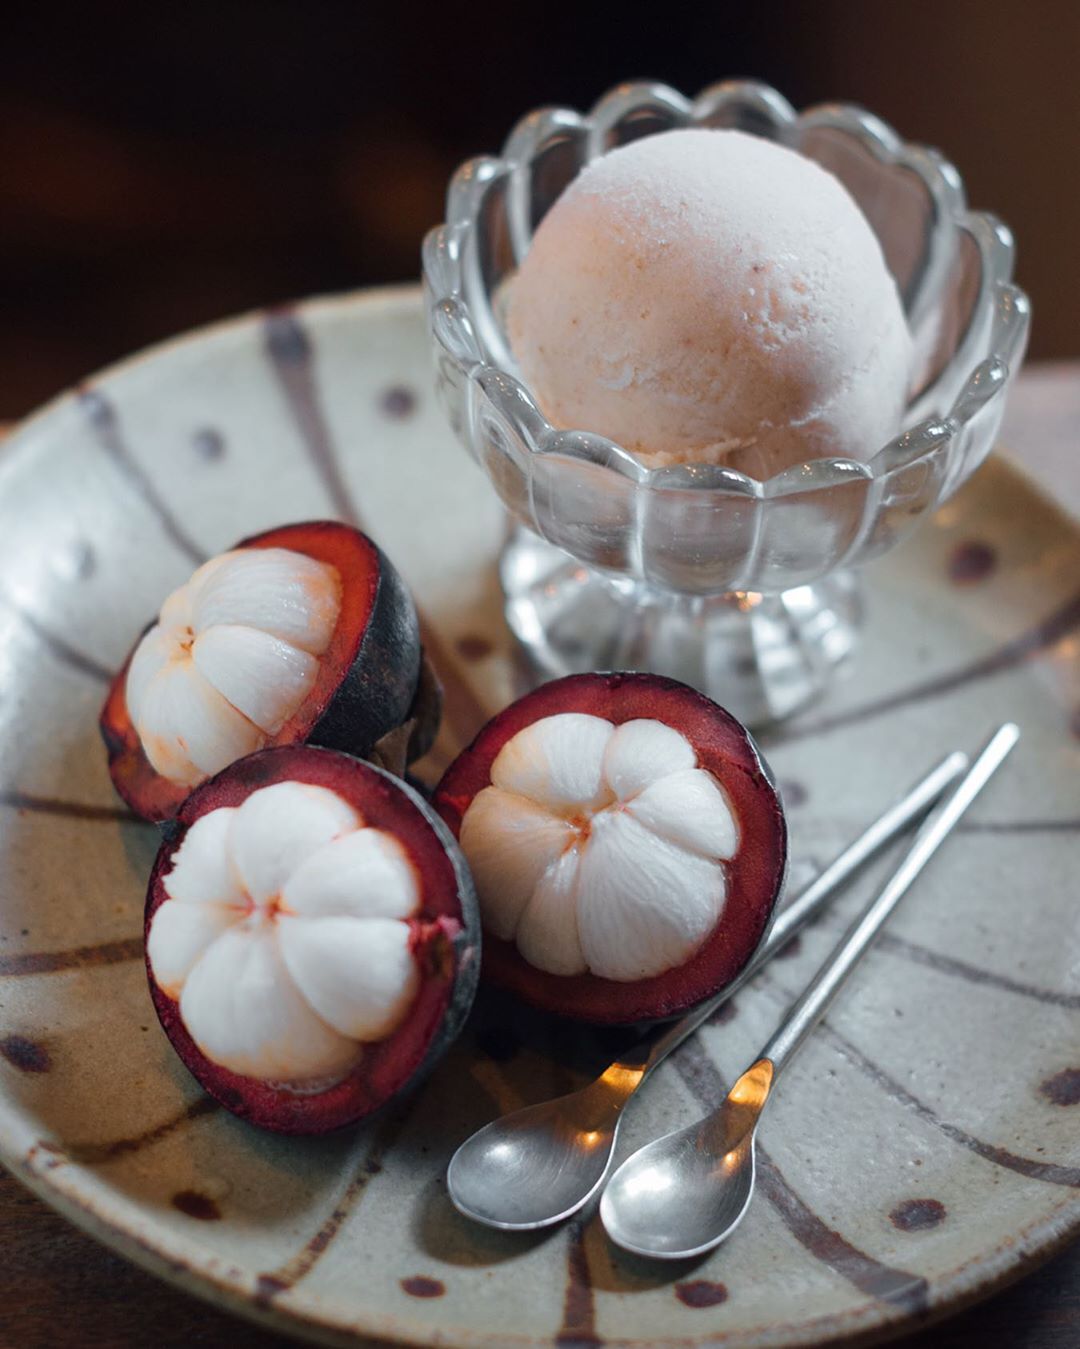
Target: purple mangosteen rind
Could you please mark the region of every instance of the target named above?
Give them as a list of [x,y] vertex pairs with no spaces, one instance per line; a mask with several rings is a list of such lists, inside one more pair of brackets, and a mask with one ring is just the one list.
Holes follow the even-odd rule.
[[[285,757],[312,756],[343,762],[383,783],[385,789],[403,796],[433,836],[452,873],[456,913],[423,920],[424,942],[418,957],[422,974],[421,990],[400,1028],[373,1049],[376,1054],[397,1039],[414,1018],[423,1017],[415,1047],[400,1066],[393,1090],[380,1097],[369,1097],[362,1081],[367,1054],[350,1074],[324,1091],[299,1091],[243,1077],[212,1063],[197,1047],[185,1028],[178,1003],[158,986],[147,955],[145,961],[150,994],[159,1021],[175,1052],[201,1087],[232,1114],[268,1131],[296,1135],[319,1135],[367,1122],[419,1088],[461,1033],[475,999],[481,967],[481,929],[479,904],[469,867],[454,836],[419,792],[391,773],[356,756],[315,746],[285,746],[262,750],[231,765],[193,791],[176,818],[162,823],[162,841],[149,878],[144,919],[144,951],[154,914],[166,898],[162,883],[186,832],[220,794],[222,782],[242,772],[252,791],[290,778],[275,771]],[[445,995],[433,1000],[433,987]]]
[[398,571],[380,548],[372,542],[378,563],[378,577],[375,597],[359,648],[328,704],[307,735],[307,743],[364,757],[382,737],[407,721],[417,696],[423,657],[419,621],[412,597]]

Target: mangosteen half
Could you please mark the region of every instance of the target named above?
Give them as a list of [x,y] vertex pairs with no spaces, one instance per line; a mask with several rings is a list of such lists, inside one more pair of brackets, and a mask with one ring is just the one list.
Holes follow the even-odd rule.
[[469,871],[442,821],[411,788],[385,771],[340,752],[295,745],[265,750],[237,762],[195,790],[169,826],[150,878],[145,920],[146,958],[151,995],[160,1021],[178,1055],[206,1090],[235,1114],[267,1129],[294,1134],[322,1133],[363,1119],[418,1082],[458,1034],[473,1000],[479,969],[479,916]]
[[484,924],[484,976],[541,1009],[593,1023],[618,1024],[667,1018],[686,1011],[728,984],[744,968],[767,929],[786,870],[786,828],[781,802],[753,739],[741,724],[709,699],[681,683],[650,674],[573,675],[544,685],[497,714],[447,770],[432,801],[461,844],[476,884]]
[[165,601],[155,622],[142,635],[113,683],[100,720],[114,786],[131,808],[149,820],[172,817],[193,788],[237,759],[268,746],[309,742],[364,756],[384,736],[407,721],[417,692],[422,658],[417,614],[403,580],[381,550],[362,532],[337,522],[320,521],[283,527],[252,537],[205,563]]

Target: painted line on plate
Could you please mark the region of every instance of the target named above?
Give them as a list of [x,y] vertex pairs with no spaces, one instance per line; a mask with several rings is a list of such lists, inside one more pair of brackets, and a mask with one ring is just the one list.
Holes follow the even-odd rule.
[[943,954],[890,933],[882,933],[876,943],[878,949],[946,974],[963,979],[970,983],[994,987],[1050,1005],[1080,1011],[1080,994],[1070,994],[1021,982]]
[[971,821],[957,825],[957,832],[972,834],[1000,834],[1005,835],[1035,833],[1068,833],[1080,831],[1080,818],[1049,820],[989,821]]
[[22,623],[56,660],[74,671],[107,685],[111,683],[115,672],[91,656],[77,648],[54,632],[30,611],[8,593],[0,592],[0,598]]
[[[1067,817],[1053,819],[1041,818],[1014,820],[963,820],[956,825],[954,832],[958,834],[1003,835],[1080,832],[1080,817]],[[845,835],[865,825],[865,821],[849,817],[819,815],[809,811],[800,811],[797,817],[801,832],[806,836],[823,832],[834,832]]]
[[[906,1315],[916,1315],[928,1306],[928,1284],[926,1278],[880,1262],[859,1248],[825,1222],[795,1191],[766,1151],[758,1147],[758,1185],[796,1240],[814,1257],[866,1294],[896,1307]],[[679,1075],[701,1105],[708,1110],[716,1109],[727,1094],[727,1088],[716,1066],[698,1041],[692,1039],[681,1045],[671,1058]]]
[[862,722],[900,708],[942,696],[968,684],[1005,672],[1052,649],[1057,643],[1080,628],[1080,593],[1073,596],[1034,626],[975,661],[950,672],[851,708],[803,722],[796,721],[761,738],[766,748],[782,745]]
[[[307,453],[317,471],[335,511],[347,523],[366,532],[362,515],[345,481],[326,418],[316,376],[314,351],[311,338],[299,317],[288,308],[269,311],[264,318],[265,351]],[[445,709],[460,748],[470,742],[489,717],[469,682],[459,674],[455,660],[418,604],[421,639],[443,685]]]
[[265,349],[305,448],[317,471],[335,511],[341,519],[357,528],[363,528],[359,515],[341,471],[315,378],[313,345],[303,323],[292,310],[285,308],[268,312],[264,320]]
[[405,1126],[410,1111],[406,1109],[397,1112],[385,1120],[379,1128],[359,1165],[345,1187],[330,1213],[313,1235],[293,1256],[275,1269],[258,1275],[256,1281],[256,1301],[264,1305],[278,1295],[291,1289],[309,1274],[339,1234],[346,1221],[358,1208],[371,1181],[383,1170],[383,1162]]
[[168,538],[197,565],[206,561],[208,556],[192,538],[174,514],[150,476],[138,463],[126,441],[115,406],[99,386],[85,385],[76,390],[77,402],[99,446],[111,459],[158,520]]
[[554,1342],[561,1349],[589,1349],[604,1343],[596,1332],[595,1294],[585,1241],[587,1220],[577,1217],[570,1221],[567,1254],[567,1268],[562,1321]]
[[[958,979],[997,989],[1052,1006],[1080,1011],[1080,993],[1066,993],[1024,982],[957,958],[953,955],[945,955],[891,932],[882,932],[874,942],[875,950],[886,952],[943,974],[949,974]],[[831,931],[843,931],[848,921],[836,913],[822,913],[814,919],[814,927]],[[1048,827],[1056,828],[1058,823],[1066,823],[1068,832],[1072,832],[1072,822],[1055,822]],[[961,823],[956,832],[964,829]]]
[[[926,946],[884,931],[875,939],[875,949],[972,984],[991,987],[1049,1005],[1072,1010],[1080,1010],[1080,994],[1072,994],[1023,982],[938,952]],[[825,931],[840,931],[846,929],[846,921],[839,915],[831,913],[820,915],[813,925]]]
[[932,1125],[954,1143],[996,1165],[1029,1178],[1068,1188],[1080,1188],[1080,1167],[1066,1165],[1024,1157],[1004,1148],[986,1142],[944,1119],[932,1108],[911,1092],[855,1046],[850,1040],[825,1021],[818,1028],[819,1032],[833,1043],[837,1050],[890,1097]]
[[15,977],[45,974],[114,965],[143,958],[143,940],[141,936],[50,952],[34,952],[19,954],[7,954],[0,952],[0,976]]
[[898,1308],[905,1316],[915,1315],[925,1310],[929,1303],[929,1285],[925,1277],[881,1263],[857,1247],[835,1229],[828,1226],[794,1190],[766,1151],[759,1146],[757,1158],[759,1186],[797,1240],[816,1258],[830,1267],[864,1293]]
[[98,1142],[59,1143],[41,1139],[31,1150],[26,1161],[34,1170],[37,1157],[43,1154],[47,1159],[43,1169],[48,1170],[64,1164],[101,1165],[138,1152],[161,1141],[199,1119],[214,1113],[221,1108],[217,1101],[202,1094],[177,1114],[134,1135]]
[[0,805],[16,810],[94,822],[112,822],[137,825],[146,828],[154,828],[153,824],[141,818],[126,808],[120,807],[95,805],[33,795],[15,790],[0,791]]

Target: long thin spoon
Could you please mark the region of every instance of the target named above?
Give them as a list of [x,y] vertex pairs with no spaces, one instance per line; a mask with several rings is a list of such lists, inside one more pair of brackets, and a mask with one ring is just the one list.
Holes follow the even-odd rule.
[[611,1164],[622,1110],[652,1071],[769,960],[818,912],[868,860],[922,816],[968,765],[967,755],[954,751],[849,846],[777,917],[769,937],[740,976],[718,995],[672,1025],[662,1026],[651,1032],[589,1085],[568,1095],[513,1112],[479,1130],[460,1146],[449,1164],[448,1187],[452,1201],[463,1214],[486,1225],[506,1230],[532,1230],[555,1224],[579,1210],[599,1188]]
[[897,870],[831,953],[752,1065],[742,1074],[718,1108],[696,1124],[670,1134],[640,1149],[619,1167],[605,1190],[600,1207],[601,1218],[611,1240],[635,1254],[670,1259],[692,1258],[714,1248],[734,1230],[749,1207],[755,1180],[755,1138],[758,1121],[778,1078],[821,1017],[894,908],[1018,740],[1019,729],[1010,722],[996,732],[956,790],[925,821]]

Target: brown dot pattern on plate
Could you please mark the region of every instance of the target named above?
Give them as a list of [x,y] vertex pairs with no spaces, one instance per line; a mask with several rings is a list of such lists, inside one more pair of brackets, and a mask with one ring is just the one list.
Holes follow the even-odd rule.
[[193,442],[196,452],[205,462],[217,462],[223,458],[226,450],[225,439],[220,431],[212,427],[205,427],[198,430],[194,433]]
[[1067,1068],[1056,1074],[1042,1083],[1039,1089],[1041,1094],[1055,1105],[1066,1106],[1080,1104],[1080,1068]]
[[463,659],[474,662],[490,656],[494,650],[494,645],[489,639],[479,634],[466,634],[457,640],[456,647]]
[[27,1037],[16,1034],[11,1034],[0,1039],[0,1054],[15,1067],[26,1073],[38,1074],[47,1072],[51,1066],[51,1060],[48,1052],[42,1045]]
[[738,1009],[736,1000],[732,998],[722,1004],[709,1020],[709,1024],[714,1025],[722,1025],[727,1023],[734,1019],[738,1013]]
[[916,1232],[930,1229],[939,1225],[946,1218],[946,1208],[940,1201],[930,1198],[916,1198],[902,1203],[890,1212],[889,1219],[897,1229],[904,1232]]
[[951,581],[958,585],[968,585],[980,582],[987,578],[996,570],[998,561],[997,552],[992,545],[976,540],[968,540],[957,545],[950,554],[948,561],[948,574]]
[[415,411],[417,400],[415,393],[408,387],[404,385],[395,385],[384,390],[379,399],[379,408],[385,416],[395,419],[403,419],[408,417]]
[[701,1309],[719,1305],[727,1300],[729,1296],[726,1286],[720,1282],[702,1279],[676,1284],[674,1289],[676,1297],[688,1308]]
[[776,954],[777,959],[793,958],[801,952],[802,946],[802,939],[800,935],[796,934],[793,938],[782,947]]
[[445,1286],[440,1280],[425,1276],[413,1276],[400,1280],[400,1284],[404,1292],[414,1297],[421,1298],[433,1298],[442,1296],[446,1291]]
[[174,1194],[171,1199],[172,1206],[185,1215],[201,1221],[219,1221],[222,1216],[219,1206],[211,1197],[194,1190],[183,1190]]
[[779,783],[780,793],[785,807],[794,808],[802,805],[808,800],[808,791],[801,782],[791,779],[786,779]]

